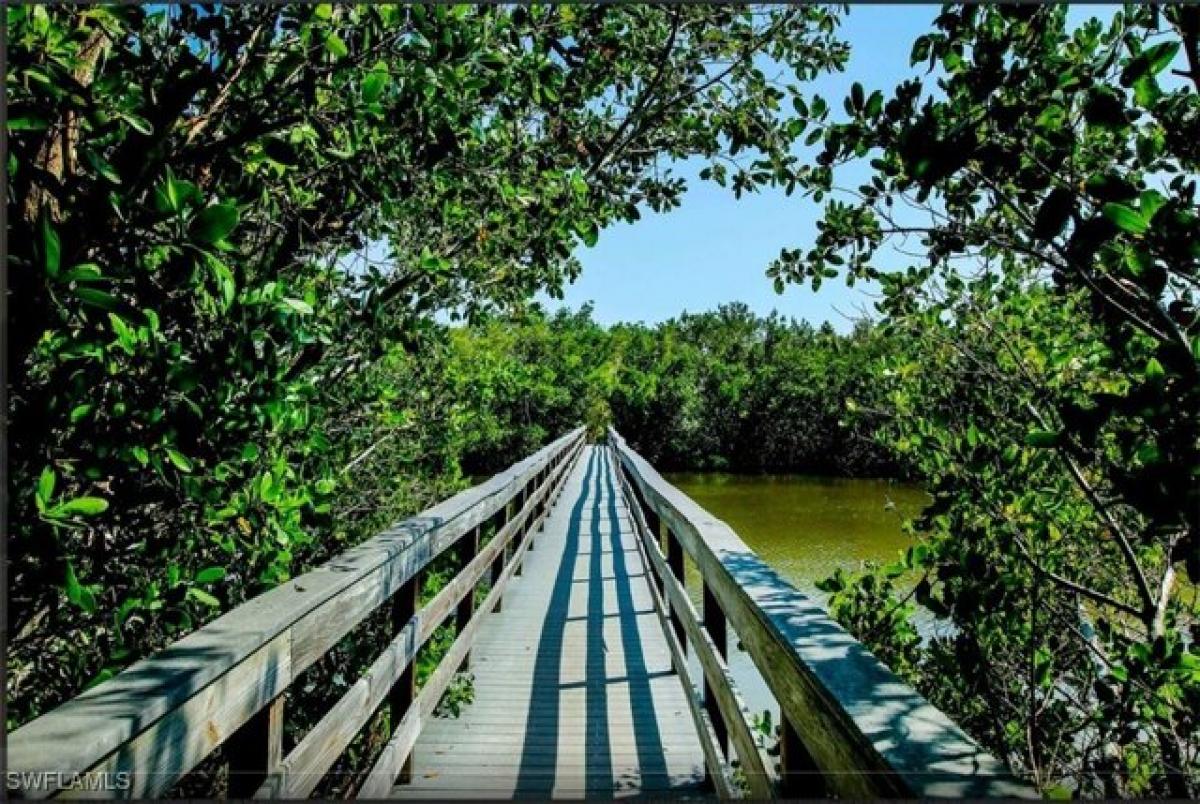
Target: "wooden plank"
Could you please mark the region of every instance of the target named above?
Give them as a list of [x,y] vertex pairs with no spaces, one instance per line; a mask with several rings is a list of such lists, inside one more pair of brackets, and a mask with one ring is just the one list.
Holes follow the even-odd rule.
[[[579,428],[485,482],[400,523],[320,567],[243,604],[176,643],[9,735],[9,768],[68,780],[77,773],[117,766],[142,778],[128,793],[144,797],[165,790],[245,722],[348,631],[435,556],[504,504],[522,483],[565,450],[581,443],[583,431]],[[251,694],[232,694],[228,707],[213,703],[212,694],[224,691],[230,677],[236,677]],[[197,736],[177,733],[193,730],[192,714],[204,710],[209,733]],[[22,791],[31,796],[52,795],[52,789]]]
[[1028,797],[1036,794],[931,704],[894,675],[814,603],[803,595],[754,554],[728,526],[669,484],[613,430],[608,434],[630,479],[648,506],[664,519],[697,566],[777,701],[821,770],[826,772],[831,792],[850,797],[878,796],[961,797]]
[[[437,670],[433,673],[392,736],[357,796],[369,799],[383,797],[393,786],[410,756],[423,722],[427,719],[440,700],[477,634],[481,620],[474,620],[456,639]],[[509,580],[516,571],[516,558],[507,563],[500,577],[485,599],[482,607],[486,610],[500,599]]]
[[230,737],[225,744],[228,761],[228,798],[245,798],[250,796],[259,786],[281,763],[284,722],[284,696],[280,695],[266,707],[255,714]]
[[[185,701],[182,705],[150,725],[147,729],[92,766],[94,772],[112,774],[125,771],[130,774],[130,784],[127,790],[90,791],[89,795],[136,798],[149,798],[164,787],[163,778],[176,779],[225,741],[246,721],[281,696],[291,676],[290,667],[289,635],[285,632],[264,645],[247,659]],[[33,796],[39,791],[28,791]],[[13,762],[11,769],[19,767]]]
[[[389,691],[388,696],[389,718],[391,728],[394,732],[407,714],[417,694],[414,659],[410,659],[406,664]],[[421,576],[417,575],[408,581],[394,596],[392,622],[402,630],[416,614],[421,587]],[[411,758],[401,768],[399,774],[402,781],[411,780]]]
[[[565,486],[570,508],[555,507],[532,552],[526,552],[524,577],[509,582],[503,613],[476,616],[485,621],[486,636],[472,648],[475,699],[458,718],[426,720],[415,747],[417,766],[413,784],[394,787],[392,794],[405,797],[438,793],[488,796],[556,795],[571,787],[594,796],[652,789],[670,791],[669,784],[681,784],[694,793],[703,777],[703,752],[690,718],[685,689],[673,672],[662,625],[648,597],[650,593],[640,554],[623,550],[615,565],[610,554],[578,555],[590,541],[637,543],[626,522],[620,531],[611,520],[587,515],[590,510],[606,510],[620,499],[602,451],[590,449]],[[487,777],[464,787],[463,776],[485,766]],[[671,774],[657,774],[654,767],[665,767]]]
[[785,716],[781,721],[780,752],[780,762],[782,770],[781,793],[788,798],[823,798],[828,796],[825,780],[816,763],[802,741],[796,729]]
[[[711,640],[714,652],[727,664],[728,660],[727,645],[727,624],[718,602],[707,585],[703,585],[702,594],[703,629]],[[713,684],[706,672],[704,686],[704,698],[707,710],[717,735],[719,744],[728,757],[729,743],[728,727],[717,700],[717,693],[713,688]]]
[[735,789],[717,745],[716,735],[697,695],[688,670],[686,654],[676,632],[674,623],[668,617],[666,603],[652,586],[656,612],[672,655],[673,665],[684,687],[689,710],[704,753],[707,778],[721,799],[733,798]]
[[[659,549],[658,542],[647,528],[641,543],[642,550],[659,579],[673,615],[672,621],[684,629],[700,662],[705,682],[705,708],[720,757],[718,765],[724,770],[727,750],[722,738],[731,734],[751,795],[755,798],[774,798],[778,792],[771,772],[772,764],[755,740],[750,727],[750,714],[736,687],[728,668],[723,651],[719,650],[712,635],[702,627],[686,590],[674,574],[674,570]],[[715,773],[713,766],[708,766],[709,774]],[[716,728],[718,722],[722,723],[722,731]],[[710,707],[716,710],[717,716],[713,716]]]
[[[380,798],[389,792],[408,761],[423,724],[431,715],[457,672],[463,658],[470,650],[483,622],[482,618],[474,618],[456,638],[442,660],[394,731],[392,737],[381,753],[358,794],[359,798]],[[499,602],[509,581],[515,574],[527,545],[523,543],[517,546],[480,607],[486,612]],[[496,555],[505,556],[512,537],[524,521],[523,517],[506,525],[508,537],[496,545]],[[480,567],[486,566],[489,556],[485,553],[478,559]],[[487,546],[491,549],[498,538]],[[567,472],[561,473],[564,480]]]
[[[456,611],[456,633],[462,633],[474,614],[475,606],[475,591],[477,580],[471,586],[469,593],[463,596]],[[470,535],[460,542],[460,572],[468,567],[478,555],[480,546],[480,529],[477,525]],[[460,671],[469,670],[470,660],[469,651],[464,658]]]
[[[464,569],[418,612],[411,612],[415,604],[415,582],[407,591],[397,592],[395,620],[405,625],[388,647],[367,671],[305,736],[255,795],[261,798],[307,798],[323,775],[362,728],[381,702],[390,685],[408,691],[403,700],[394,698],[394,722],[400,722],[413,694],[412,664],[419,650],[456,605],[467,599],[495,556],[500,554],[515,532],[516,519],[504,527]],[[538,495],[547,495],[550,491],[548,481],[537,491]],[[563,473],[560,468],[552,479]]]

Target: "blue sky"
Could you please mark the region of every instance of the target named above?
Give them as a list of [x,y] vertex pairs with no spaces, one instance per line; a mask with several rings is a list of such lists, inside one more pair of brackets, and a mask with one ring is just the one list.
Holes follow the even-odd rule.
[[[806,246],[814,232],[820,206],[797,194],[788,199],[782,192],[764,192],[737,200],[730,191],[694,178],[695,167],[683,166],[690,186],[681,208],[659,215],[646,211],[639,222],[605,228],[595,248],[580,247],[577,254],[583,266],[582,276],[565,290],[565,300],[540,299],[551,309],[593,302],[596,320],[606,324],[622,321],[658,322],[683,312],[713,309],[722,302],[742,301],[761,314],[772,310],[816,322],[828,321],[841,330],[849,329],[850,321],[872,306],[869,288],[847,288],[841,280],[826,282],[816,294],[808,286],[788,286],[782,295],[777,294],[763,272],[782,247]],[[867,90],[883,89],[886,96],[902,76],[911,74],[909,56],[913,39],[929,30],[941,7],[936,5],[853,5],[842,27],[843,38],[851,44],[851,56],[845,72],[823,76],[809,85],[810,91],[824,96],[836,112],[855,80]],[[1112,9],[1091,6],[1071,10],[1075,23],[1094,15],[1109,16]],[[884,259],[902,266],[909,259],[896,254]],[[849,169],[842,174],[850,185],[860,183]]]

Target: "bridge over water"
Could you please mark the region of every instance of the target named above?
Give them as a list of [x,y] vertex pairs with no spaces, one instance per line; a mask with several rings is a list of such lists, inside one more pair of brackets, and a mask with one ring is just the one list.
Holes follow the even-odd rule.
[[[812,796],[954,797],[1031,796],[1029,789],[762,561],[725,525],[669,484],[612,430],[604,444],[588,445],[582,428],[564,436],[506,471],[390,529],[323,566],[252,600],[9,736],[9,768],[50,782],[27,785],[25,796],[80,794],[64,787],[126,773],[129,782],[88,794],[145,797],[166,792],[222,745],[226,749],[230,796],[289,798],[309,797],[381,706],[390,710],[388,743],[355,792],[365,798],[613,797],[622,795],[747,797]],[[390,612],[394,635],[368,669],[293,746],[284,743],[287,689],[349,633],[380,612]],[[782,719],[778,753],[760,746],[726,661],[729,650],[746,650],[779,705]],[[454,623],[454,642],[420,688],[413,673],[419,652],[443,623]],[[474,677],[474,698],[457,717],[437,717],[438,702],[465,669]],[[419,587],[432,562],[449,554],[457,564],[453,578],[423,603]],[[695,562],[703,585],[698,611],[684,584],[685,561]]]

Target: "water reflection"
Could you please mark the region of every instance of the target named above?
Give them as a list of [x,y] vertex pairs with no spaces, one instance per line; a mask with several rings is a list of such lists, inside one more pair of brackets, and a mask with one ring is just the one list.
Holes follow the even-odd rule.
[[[711,473],[670,473],[664,477],[707,510],[730,525],[750,548],[804,593],[823,603],[825,597],[814,585],[840,567],[851,571],[867,560],[886,562],[894,559],[912,542],[901,530],[902,520],[916,515],[930,498],[917,486],[876,479],[825,478],[796,475],[744,475]],[[779,717],[773,699],[745,653],[734,650],[736,639],[730,634],[730,670],[751,711],[770,709],[775,723]],[[700,582],[694,566],[688,561],[687,589],[700,609]],[[699,673],[698,664],[693,661],[693,673]]]

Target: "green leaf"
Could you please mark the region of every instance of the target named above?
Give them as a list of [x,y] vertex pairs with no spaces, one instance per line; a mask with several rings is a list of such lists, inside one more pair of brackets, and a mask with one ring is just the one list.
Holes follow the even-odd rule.
[[595,246],[598,241],[599,231],[597,225],[592,220],[580,220],[575,223],[575,230],[579,235],[584,243],[589,248]]
[[88,496],[81,496],[73,499],[57,506],[50,512],[51,516],[57,517],[76,516],[91,516],[99,514],[108,509],[109,505],[107,501],[101,498]]
[[1070,219],[1070,215],[1074,207],[1074,196],[1072,192],[1064,188],[1056,188],[1047,195],[1037,213],[1033,230],[1034,237],[1041,240],[1048,241],[1059,235]]
[[227,310],[232,304],[236,296],[236,280],[230,268],[223,262],[212,255],[208,255],[207,263],[213,273],[219,287],[222,301],[222,307]]
[[237,208],[231,203],[228,202],[207,207],[198,214],[192,224],[191,231],[193,238],[204,243],[213,244],[224,239],[237,226],[239,219]]
[[69,561],[66,565],[64,581],[64,590],[69,601],[89,613],[95,610],[96,606],[95,597],[91,590],[80,583],[73,565]]
[[1153,105],[1161,95],[1161,90],[1156,80],[1151,75],[1145,75],[1133,82],[1134,95],[1136,103],[1143,107],[1149,107]]
[[102,277],[100,269],[98,265],[94,263],[82,263],[73,267],[60,277],[61,281],[68,282],[85,282],[102,281]]
[[157,211],[179,213],[186,206],[199,200],[201,196],[199,189],[194,183],[184,180],[176,179],[169,170],[166,179],[156,190],[155,203]]
[[1155,358],[1151,357],[1146,364],[1144,371],[1144,375],[1147,381],[1154,382],[1160,382],[1165,376],[1165,370],[1161,363]]
[[51,500],[56,482],[56,476],[54,471],[51,467],[47,466],[42,471],[38,481],[36,492],[36,497],[39,503],[39,508],[41,508]]
[[1140,79],[1151,78],[1166,69],[1174,59],[1180,48],[1181,43],[1177,41],[1161,43],[1151,46],[1130,60],[1121,75],[1121,83],[1126,86],[1135,85]]
[[1144,220],[1151,222],[1156,214],[1167,202],[1166,198],[1154,190],[1145,190],[1140,197],[1140,214]]
[[362,100],[367,103],[373,103],[378,100],[388,83],[389,77],[386,63],[379,61],[363,79],[361,87]]
[[866,116],[870,118],[875,118],[882,112],[883,104],[883,93],[877,90],[870,95],[867,101],[865,112]]
[[1039,448],[1046,448],[1055,446],[1058,442],[1060,434],[1052,431],[1035,429],[1028,432],[1025,438],[1025,442],[1027,445]]
[[185,473],[191,472],[193,468],[193,462],[175,448],[167,447],[165,451],[170,461],[181,471]]
[[194,587],[190,587],[187,592],[188,597],[194,599],[203,604],[213,608],[219,608],[221,604],[218,599],[206,591]]
[[324,42],[327,51],[337,59],[345,58],[349,52],[347,47],[343,40],[335,33],[329,33]]
[[46,274],[51,277],[56,277],[59,273],[61,253],[61,244],[58,236],[51,225],[49,216],[44,213],[40,216],[39,225],[43,266]]
[[968,426],[966,433],[966,439],[969,446],[973,448],[977,446],[979,441],[979,432],[975,424],[973,423]]
[[313,307],[306,302],[302,300],[294,298],[285,298],[280,301],[284,306],[301,315],[310,315],[314,313]]
[[147,136],[153,133],[153,128],[149,121],[137,115],[126,112],[119,112],[120,116],[133,128],[140,133]]
[[49,125],[48,121],[44,118],[33,114],[24,114],[7,118],[7,124],[9,131],[13,132],[22,131],[38,131],[45,130]]
[[110,322],[117,337],[117,342],[126,353],[133,355],[136,350],[137,337],[135,332],[115,313],[109,313]]
[[1102,209],[1103,215],[1123,231],[1135,234],[1143,234],[1148,230],[1149,225],[1139,212],[1124,204],[1112,202],[1105,204]]
[[203,584],[212,583],[222,580],[226,575],[226,571],[224,568],[215,566],[206,568],[197,573],[195,577],[195,582]]
[[121,178],[112,165],[97,154],[89,150],[85,150],[84,155],[87,162],[105,179],[115,185],[123,184]]
[[113,294],[93,288],[87,287],[75,287],[72,292],[78,299],[86,305],[110,311],[115,310],[120,306],[118,299]]

